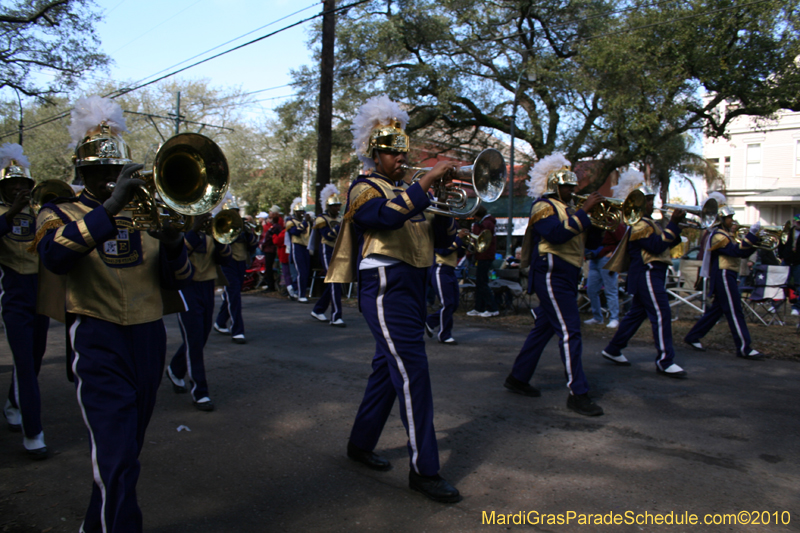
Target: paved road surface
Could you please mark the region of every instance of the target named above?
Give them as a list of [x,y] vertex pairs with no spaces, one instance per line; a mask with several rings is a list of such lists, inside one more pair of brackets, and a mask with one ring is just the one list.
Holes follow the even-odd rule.
[[[371,471],[345,458],[345,448],[350,427],[368,377],[374,344],[364,321],[352,308],[345,310],[346,330],[313,321],[310,306],[252,295],[244,297],[248,345],[240,346],[213,332],[205,354],[211,394],[218,408],[213,414],[195,411],[188,396],[174,394],[165,379],[146,439],[138,490],[146,531],[158,533],[194,532],[225,533],[363,531],[443,532],[497,530],[564,531],[724,531],[800,531],[800,403],[798,399],[798,364],[784,361],[748,362],[723,353],[682,353],[680,359],[690,373],[690,380],[678,381],[655,375],[649,343],[637,342],[625,354],[635,363],[629,368],[616,368],[597,356],[604,340],[585,338],[584,364],[595,396],[607,415],[590,420],[565,409],[567,394],[555,339],[548,347],[532,384],[543,390],[541,399],[526,398],[506,392],[501,385],[523,340],[523,334],[493,329],[489,320],[456,323],[457,348],[427,341],[443,475],[456,484],[465,498],[459,505],[436,504],[407,488],[406,438],[398,414],[391,416],[377,450],[391,459],[395,469],[385,473]],[[89,497],[91,473],[87,437],[71,384],[64,379],[63,325],[53,323],[41,377],[46,441],[53,453],[47,461],[32,462],[23,454],[20,435],[0,430],[0,532],[77,532]],[[537,513],[616,514],[642,520],[645,513],[680,516],[767,510],[770,526],[578,525],[576,517],[567,525],[484,525],[484,518],[521,513],[534,521]],[[9,386],[11,360],[5,340],[0,343],[0,388]],[[169,353],[178,346],[177,319],[168,316]],[[182,424],[192,431],[176,431]]]

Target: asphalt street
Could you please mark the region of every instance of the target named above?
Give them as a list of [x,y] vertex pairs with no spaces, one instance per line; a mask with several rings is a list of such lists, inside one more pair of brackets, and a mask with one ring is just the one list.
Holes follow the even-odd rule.
[[[234,345],[228,337],[212,332],[206,351],[206,367],[216,412],[197,412],[187,394],[177,395],[164,379],[142,456],[138,495],[148,533],[209,532],[215,533],[388,531],[439,532],[499,530],[580,531],[800,531],[800,403],[798,399],[798,363],[786,361],[749,362],[721,352],[689,353],[681,349],[680,361],[691,374],[683,382],[655,374],[652,342],[634,342],[625,353],[634,366],[618,368],[599,357],[603,339],[584,337],[584,364],[594,396],[607,414],[597,418],[585,418],[566,410],[567,391],[556,339],[551,340],[531,384],[542,389],[542,398],[526,398],[504,390],[503,382],[524,339],[524,333],[493,327],[492,319],[457,319],[454,333],[461,344],[451,347],[427,340],[443,476],[456,485],[465,499],[454,506],[432,502],[409,489],[405,431],[396,411],[389,420],[377,450],[395,465],[390,472],[373,472],[345,457],[349,431],[369,374],[375,341],[355,308],[345,308],[346,329],[334,328],[310,318],[311,306],[255,295],[243,296],[247,345]],[[74,386],[64,378],[64,325],[52,323],[41,378],[44,432],[51,455],[46,461],[30,461],[23,452],[21,435],[0,427],[0,531],[17,533],[77,531],[89,499],[92,477],[86,430],[76,402]],[[5,341],[0,342],[0,388],[9,386],[12,359]],[[166,317],[169,339],[168,358],[180,344],[176,318]],[[675,525],[695,515],[698,525]],[[598,518],[613,524],[580,524]],[[727,521],[727,525],[703,525],[703,521]],[[674,523],[658,526],[657,516]]]

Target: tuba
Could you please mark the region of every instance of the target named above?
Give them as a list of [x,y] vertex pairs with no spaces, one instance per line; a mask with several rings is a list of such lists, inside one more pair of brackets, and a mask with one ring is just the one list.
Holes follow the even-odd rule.
[[486,228],[478,235],[474,234],[470,232],[466,234],[465,239],[467,243],[467,247],[477,253],[482,253],[488,249],[492,241],[492,232]]
[[688,220],[680,224],[680,227],[686,228],[706,230],[713,226],[716,221],[718,212],[718,202],[713,198],[709,198],[700,206],[689,206],[673,204],[665,204],[659,209],[665,216],[676,209],[682,209],[699,220]]
[[[760,241],[752,246],[755,248],[773,251],[780,245],[785,244],[788,240],[792,227],[791,221],[787,221],[783,227],[774,225],[761,226],[757,236]],[[736,232],[736,239],[740,242],[742,242],[750,229],[751,225],[741,225]]]
[[[587,214],[589,217],[593,226],[609,231],[615,231],[621,222],[631,226],[635,224],[642,218],[646,200],[644,193],[637,189],[628,194],[625,200],[621,200],[616,198],[607,198],[597,205]],[[580,195],[572,194],[575,201],[575,205],[578,209],[584,204],[589,195]]]
[[57,198],[73,198],[75,193],[71,186],[65,182],[57,179],[52,179],[39,182],[31,191],[29,203],[35,217],[43,205],[47,203],[51,202]]
[[[506,177],[506,168],[504,158],[498,150],[489,148],[479,153],[472,165],[464,166],[457,169],[455,179],[459,180],[463,186],[470,186],[474,191],[478,200],[470,210],[465,210],[467,203],[466,191],[461,187],[452,183],[445,183],[441,181],[434,184],[433,189],[436,200],[431,200],[431,206],[425,210],[431,213],[458,218],[469,218],[477,212],[482,202],[494,202],[500,197],[504,189]],[[411,181],[418,181],[421,176],[431,170],[433,167],[414,167],[403,164],[404,169],[417,171]],[[468,179],[471,183],[463,183]]]
[[[203,135],[192,133],[181,133],[170,138],[160,147],[156,155],[152,171],[139,172],[134,177],[144,180],[145,184],[137,190],[133,200],[127,209],[132,211],[133,227],[138,230],[160,229],[168,220],[181,230],[187,227],[186,217],[197,216],[211,211],[224,197],[229,185],[229,173],[227,160],[218,145]],[[114,184],[109,184],[109,188],[113,188]]]

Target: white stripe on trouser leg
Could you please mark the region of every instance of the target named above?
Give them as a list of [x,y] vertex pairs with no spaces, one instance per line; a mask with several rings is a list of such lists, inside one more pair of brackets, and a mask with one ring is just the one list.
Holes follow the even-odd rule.
[[548,271],[546,275],[546,283],[548,294],[554,307],[560,325],[562,330],[563,340],[563,345],[565,353],[564,361],[565,367],[568,377],[568,381],[567,386],[571,394],[571,384],[573,381],[573,377],[571,365],[571,355],[569,342],[570,338],[568,329],[555,297],[551,281],[551,274],[554,267],[553,255],[548,253]]
[[292,248],[291,259],[295,267],[297,275],[297,285],[296,290],[298,294],[298,297],[304,297],[304,295],[300,293],[300,275],[301,273],[296,258],[297,254],[295,252],[295,243],[292,243]]
[[442,284],[441,273],[442,265],[437,265],[435,270],[436,274],[436,281],[438,292],[439,299],[442,307],[439,312],[440,317],[439,318],[439,332],[437,335],[438,340],[442,341],[447,339],[443,339],[442,336],[444,324],[444,312],[446,303],[444,297]]
[[191,393],[193,400],[198,400],[195,396],[195,391],[197,387],[197,383],[192,374],[192,369],[190,353],[190,346],[188,336],[188,332],[180,314],[178,314],[178,319],[182,337],[185,348],[185,354],[187,369],[187,375],[192,382],[192,386]]
[[231,307],[231,299],[226,286],[223,289],[223,300],[226,304],[227,309],[229,314],[230,325],[226,324],[222,326],[224,327],[228,326],[231,333],[231,335],[234,328],[234,318]]
[[[649,294],[655,310],[657,317],[658,341],[659,345],[658,347],[661,353],[658,361],[663,361],[666,357],[666,353],[664,341],[663,328],[663,318],[657,301],[653,289],[650,269],[646,273],[646,280]],[[648,264],[648,269],[652,268]],[[663,367],[662,370],[666,370]]]
[[[335,321],[333,317],[337,315],[339,311],[339,309],[336,304],[335,291],[335,287],[334,283],[329,285],[330,290],[331,310],[332,313],[331,318],[331,322]],[[324,248],[326,245],[322,244],[322,255],[325,269],[326,273],[330,267],[328,258]]]
[[78,372],[77,366],[80,358],[80,354],[75,345],[77,329],[81,322],[81,317],[79,314],[70,329],[70,340],[73,352],[72,372],[77,382],[76,390],[78,403],[85,423],[89,432],[91,449],[91,458],[94,480],[100,490],[102,503],[101,504],[100,520],[103,533],[107,532],[105,512],[106,504],[106,489],[101,476],[99,466],[97,460],[97,448],[93,430],[87,416],[81,394],[83,382]]
[[734,323],[741,346],[739,350],[742,355],[744,356],[745,342],[738,320],[738,316],[737,316],[729,286],[726,273],[722,270],[721,274],[723,279],[724,287],[733,323]]
[[385,319],[383,300],[387,282],[386,278],[385,267],[378,267],[380,282],[380,286],[376,303],[379,321],[383,334],[391,353],[395,360],[403,380],[403,391],[405,403],[406,416],[408,421],[409,440],[412,450],[412,456],[411,461],[414,468],[415,472],[420,474],[417,466],[418,448],[416,441],[416,431],[410,389],[410,382],[405,368],[401,359],[397,353],[393,340],[391,338]]

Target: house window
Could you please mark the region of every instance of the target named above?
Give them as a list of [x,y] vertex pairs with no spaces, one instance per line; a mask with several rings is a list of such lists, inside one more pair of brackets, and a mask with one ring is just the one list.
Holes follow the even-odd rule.
[[795,175],[800,176],[800,140],[798,140],[796,144],[796,168]]
[[761,144],[747,144],[746,161],[746,170],[747,186],[751,187],[757,185],[758,181],[762,177],[761,156]]

